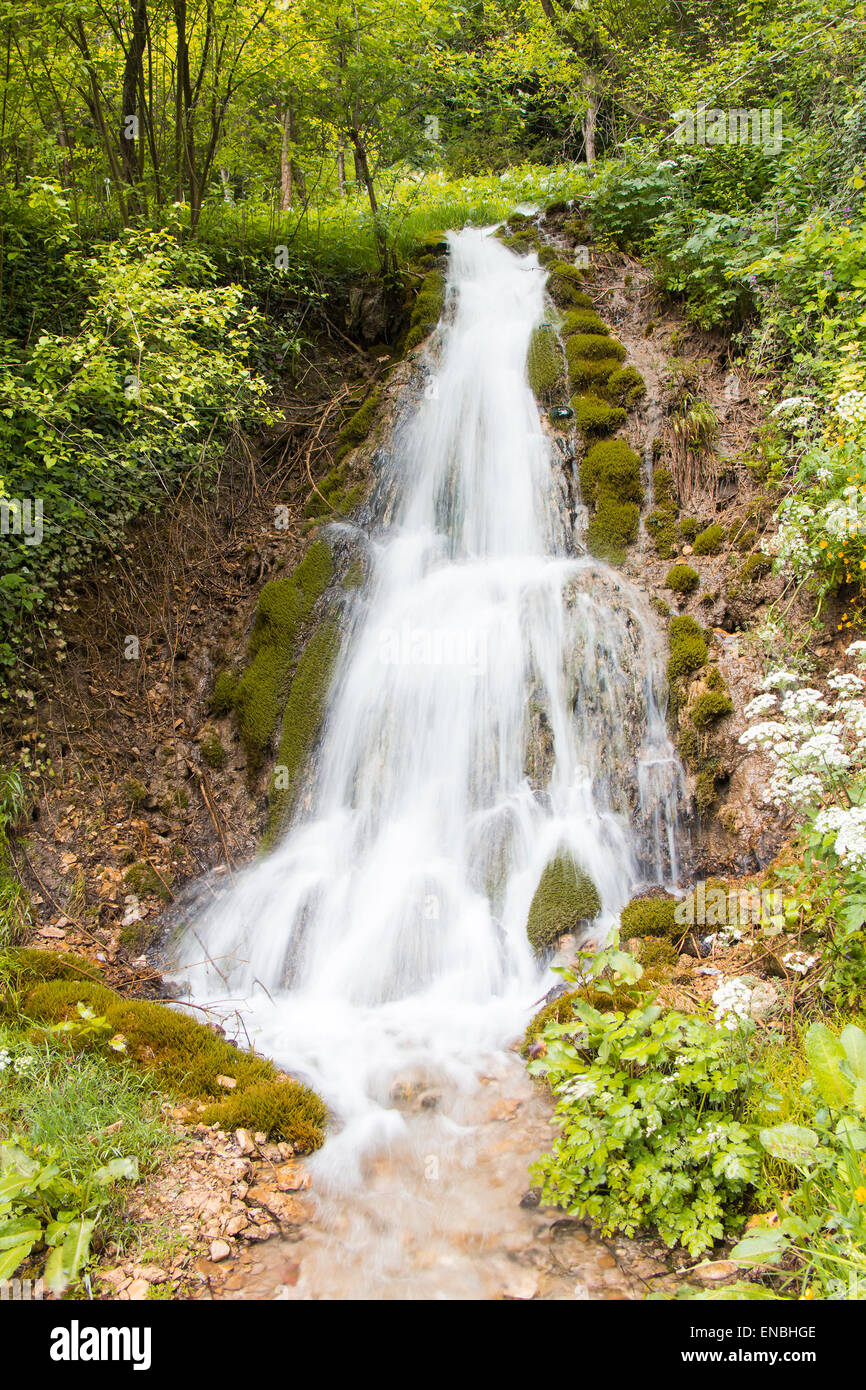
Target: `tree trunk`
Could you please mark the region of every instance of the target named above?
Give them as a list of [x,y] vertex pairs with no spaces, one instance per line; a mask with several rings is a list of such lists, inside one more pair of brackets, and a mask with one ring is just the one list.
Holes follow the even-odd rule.
[[599,103],[598,94],[591,89],[588,93],[588,104],[584,118],[583,131],[585,158],[587,165],[592,165],[596,158],[596,134]]
[[281,125],[281,148],[280,161],[281,183],[281,210],[286,211],[292,207],[293,197],[293,175],[292,144],[294,132],[293,127],[293,112],[291,107],[287,106],[282,112]]

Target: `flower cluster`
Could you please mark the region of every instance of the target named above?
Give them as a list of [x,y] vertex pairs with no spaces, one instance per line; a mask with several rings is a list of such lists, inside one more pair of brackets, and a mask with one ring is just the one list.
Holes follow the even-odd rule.
[[[739,741],[751,751],[764,751],[774,767],[764,797],[777,806],[805,806],[820,800],[829,791],[839,788],[856,769],[866,766],[866,680],[854,673],[834,671],[827,682],[836,695],[833,709],[820,692],[808,687],[794,688],[799,678],[792,671],[776,670],[763,681],[765,689],[745,707],[746,718],[760,720],[745,731]],[[863,663],[864,644],[857,643],[848,648],[848,654]]]
[[836,412],[838,416],[844,423],[853,425],[866,426],[866,392],[852,390],[844,393],[838,400],[836,404]]
[[9,1048],[3,1047],[0,1051],[0,1072],[11,1070],[18,1076],[26,1075],[35,1062],[32,1053],[23,1052],[13,1055]]
[[793,972],[804,975],[816,965],[818,957],[810,955],[798,950],[787,952],[782,958],[782,963]]
[[737,1030],[741,1022],[749,1018],[752,992],[750,988],[739,979],[734,978],[722,983],[713,993],[712,1001],[715,1006],[714,1020],[717,1028],[733,1032]]
[[832,806],[820,811],[815,819],[814,828],[821,835],[833,835],[833,850],[850,869],[866,873],[866,807],[855,806],[845,807]]

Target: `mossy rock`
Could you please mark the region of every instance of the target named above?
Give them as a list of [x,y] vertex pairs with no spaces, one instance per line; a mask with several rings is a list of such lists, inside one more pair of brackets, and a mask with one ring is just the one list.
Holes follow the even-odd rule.
[[634,366],[629,365],[622,367],[617,366],[609,375],[607,382],[607,392],[611,400],[629,409],[635,406],[646,393],[646,385],[644,379]]
[[703,631],[697,622],[688,615],[672,618],[669,627],[669,658],[667,668],[668,679],[672,689],[686,677],[704,666],[708,657],[708,650]]
[[559,342],[555,331],[550,324],[541,324],[534,329],[530,337],[527,358],[527,370],[531,388],[539,401],[549,403],[563,391],[565,383],[565,367]]
[[307,760],[321,728],[330,682],[340,643],[339,627],[334,621],[321,626],[311,637],[300,659],[285,703],[280,741],[268,796],[269,814],[266,844],[272,844],[294,807]]
[[666,468],[660,465],[653,468],[653,494],[655,503],[658,507],[672,509],[675,516],[678,511],[672,473]]
[[214,733],[203,738],[200,743],[201,756],[207,766],[215,770],[219,770],[223,768],[227,760],[227,754],[218,735]]
[[674,915],[678,899],[668,894],[636,897],[623,909],[620,918],[620,939],[637,938],[664,938],[670,941],[680,941],[685,934],[684,928],[675,922]]
[[608,330],[600,316],[594,310],[576,308],[568,311],[564,316],[561,327],[561,336],[565,339],[580,334],[586,334],[596,336],[609,336]]
[[580,467],[580,482],[584,501],[590,506],[598,504],[605,495],[621,502],[641,503],[643,499],[640,458],[623,439],[600,441],[592,445]]
[[131,809],[136,810],[142,806],[148,794],[146,786],[138,779],[133,777],[127,777],[124,781],[122,787],[123,802]]
[[349,565],[343,577],[343,588],[347,590],[355,589],[359,587],[363,584],[365,577],[365,566],[362,558],[355,558]]
[[526,929],[529,941],[537,952],[545,951],[560,935],[571,931],[581,922],[591,921],[601,910],[601,901],[597,889],[590,876],[565,852],[561,852],[544,869],[531,903]]
[[[206,1025],[177,1010],[151,1001],[125,999],[103,984],[56,979],[29,987],[21,1004],[25,1015],[38,1024],[54,1024],[77,1018],[77,1004],[83,1003],[105,1019],[112,1033],[124,1036],[127,1051],[119,1055],[105,1048],[99,1038],[68,1034],[70,1046],[100,1049],[107,1065],[132,1065],[149,1075],[155,1084],[182,1100],[211,1102],[215,1118],[203,1122],[232,1124],[233,1113],[241,1113],[240,1097],[249,1097],[243,1109],[248,1127],[312,1150],[323,1142],[326,1113],[323,1102],[300,1083],[281,1077],[270,1060],[235,1047]],[[238,1083],[228,1099],[236,1104],[236,1112],[227,1107],[226,1093],[216,1078],[227,1075]]]
[[757,540],[757,532],[753,529],[748,528],[739,531],[733,539],[737,550],[742,553],[746,553],[752,551]]
[[681,537],[688,542],[693,541],[701,529],[701,523],[696,518],[687,516],[681,519],[679,524]]
[[720,525],[715,523],[710,525],[696,535],[693,544],[693,550],[696,555],[717,555],[721,550],[725,541],[725,529]]
[[[565,348],[570,380],[575,387],[593,388],[600,394],[606,390],[611,374],[619,368],[619,359],[615,356],[596,358],[583,357],[578,350],[579,343],[590,335],[575,334],[565,339]],[[613,343],[614,339],[603,339],[598,335],[600,341]]]
[[612,433],[626,421],[626,410],[611,405],[599,397],[589,394],[575,396],[571,401],[577,426],[586,438],[604,435]]
[[568,350],[575,358],[587,360],[615,360],[620,363],[625,357],[627,351],[622,344],[607,334],[577,332],[567,338]]
[[[337,439],[337,449],[335,457],[335,464],[337,468],[346,456],[368,439],[375,423],[375,416],[381,400],[381,392],[377,388],[350,417],[340,430]],[[332,471],[320,489],[325,496],[338,490],[339,483]],[[342,483],[342,474],[338,480]]]
[[625,561],[627,548],[637,537],[640,512],[636,503],[621,502],[611,496],[605,496],[600,499],[595,515],[591,518],[587,528],[586,538],[587,548],[591,554],[614,565],[621,565]]
[[410,327],[403,348],[408,351],[415,347],[431,332],[435,329],[441,316],[445,300],[445,279],[440,270],[434,268],[424,277],[414,303],[410,320]]
[[696,779],[695,796],[695,802],[700,818],[706,818],[711,810],[716,799],[716,779],[715,772],[712,767],[707,767],[698,772]]
[[538,247],[537,254],[539,264],[544,267],[548,267],[559,259],[559,254],[555,248],[549,245],[542,244]]
[[673,941],[664,937],[646,937],[642,940],[637,956],[639,963],[646,969],[650,969],[675,965],[679,958],[679,953]]
[[700,740],[696,729],[691,724],[685,723],[680,731],[677,742],[678,752],[685,763],[692,764],[699,758]]
[[729,696],[721,690],[708,690],[698,696],[688,707],[688,714],[691,721],[697,730],[704,730],[721,718],[733,713],[733,704]]
[[547,290],[554,303],[562,309],[575,308],[592,308],[592,301],[582,288],[584,274],[580,269],[564,261],[558,260],[551,263],[548,270]]
[[261,765],[274,737],[288,692],[291,668],[294,663],[301,625],[309,620],[315,603],[333,578],[333,561],[330,549],[324,541],[315,541],[293,574],[266,584],[260,595],[249,646],[250,665],[237,682],[234,703],[239,731],[251,767],[255,769]]
[[683,595],[690,594],[698,588],[700,581],[700,575],[690,566],[682,562],[673,566],[668,573],[665,580],[665,585],[676,593]]

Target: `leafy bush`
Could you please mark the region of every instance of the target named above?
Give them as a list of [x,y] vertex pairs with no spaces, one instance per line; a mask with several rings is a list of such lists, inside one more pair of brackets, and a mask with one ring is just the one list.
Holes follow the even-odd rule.
[[532,1176],[542,1184],[542,1201],[553,1203],[578,1218],[591,1220],[606,1235],[655,1228],[668,1246],[681,1243],[696,1257],[741,1226],[744,1203],[760,1172],[760,1153],[748,1129],[734,1117],[754,1080],[753,1068],[732,1038],[701,1019],[649,1005],[626,1013],[602,1013],[577,1000],[573,1010],[586,1029],[577,1047],[567,1036],[574,1023],[551,1024],[544,1030],[545,1056],[529,1065],[533,1073],[544,1077],[554,1090],[560,1133],[551,1151],[534,1168]]

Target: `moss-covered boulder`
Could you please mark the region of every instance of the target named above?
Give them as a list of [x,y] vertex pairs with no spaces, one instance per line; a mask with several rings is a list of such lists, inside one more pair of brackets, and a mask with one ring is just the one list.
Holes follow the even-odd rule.
[[640,504],[643,499],[640,458],[623,439],[598,441],[589,449],[580,469],[580,482],[584,501],[591,506],[596,504],[606,495],[618,500]]
[[644,379],[634,366],[629,365],[624,367],[616,366],[610,373],[607,380],[607,392],[610,399],[629,409],[635,406],[646,393],[646,385]]
[[625,358],[626,350],[623,345],[606,333],[597,333],[577,332],[568,338],[568,352],[577,359],[598,360],[605,359],[620,362]]
[[559,260],[551,263],[548,273],[547,290],[554,303],[561,308],[592,308],[592,301],[582,288],[585,274],[572,264]]
[[530,336],[527,358],[527,371],[531,387],[538,400],[548,404],[561,394],[565,385],[565,366],[559,340],[552,325],[544,323],[537,326]]
[[608,331],[601,318],[594,310],[576,308],[568,311],[564,316],[561,327],[561,335],[564,339],[579,334],[586,334],[598,336],[609,336]]
[[693,550],[696,555],[715,555],[720,552],[725,541],[725,530],[720,524],[711,524],[697,534],[693,542]]
[[685,678],[705,665],[708,655],[708,650],[703,631],[698,623],[688,615],[672,618],[669,627],[669,656],[667,670],[669,683],[674,687]]
[[626,421],[626,410],[616,407],[592,393],[573,397],[572,402],[577,426],[587,439],[612,433]]
[[601,901],[594,882],[568,853],[562,852],[546,866],[532,900],[527,923],[527,936],[534,949],[540,952],[552,945],[559,936],[574,929],[579,923],[591,921],[601,911]]
[[635,897],[622,911],[620,919],[621,925],[621,939],[650,937],[657,938],[665,938],[672,941],[681,939],[685,933],[685,929],[675,922],[674,915],[678,899],[669,894]]

